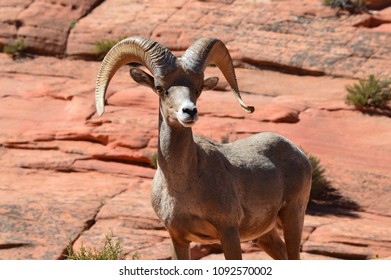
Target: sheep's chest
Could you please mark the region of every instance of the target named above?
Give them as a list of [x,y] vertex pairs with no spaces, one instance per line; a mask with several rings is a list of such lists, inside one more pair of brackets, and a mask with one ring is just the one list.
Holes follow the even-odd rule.
[[172,236],[180,236],[187,241],[190,241],[204,243],[213,243],[217,241],[217,228],[203,217],[201,211],[198,211],[199,205],[196,207],[191,207],[192,202],[189,201],[184,205],[172,198],[168,199],[160,199],[160,203],[154,207],[156,214],[163,223]]
[[161,186],[154,186],[152,192],[152,201],[153,207],[157,215],[164,224],[171,235],[180,236],[186,240],[205,244],[218,242],[218,228],[223,226],[227,223],[235,223],[239,224],[242,217],[241,207],[238,202],[221,195],[219,196],[210,192],[194,192],[190,189],[185,192],[169,190]]

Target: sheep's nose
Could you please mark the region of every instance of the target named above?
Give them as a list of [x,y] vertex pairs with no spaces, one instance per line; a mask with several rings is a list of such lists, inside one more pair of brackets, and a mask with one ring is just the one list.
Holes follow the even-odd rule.
[[197,114],[198,112],[196,107],[186,107],[182,109],[183,113],[186,113],[192,117],[190,118],[194,118]]

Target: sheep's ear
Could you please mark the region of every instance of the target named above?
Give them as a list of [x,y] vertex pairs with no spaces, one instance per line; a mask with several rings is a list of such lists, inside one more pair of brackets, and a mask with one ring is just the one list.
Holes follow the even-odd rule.
[[202,90],[204,91],[211,90],[216,87],[219,80],[219,78],[217,77],[212,77],[208,78],[204,80]]
[[154,80],[154,78],[150,75],[144,71],[138,68],[131,68],[130,71],[130,75],[134,81],[141,85],[149,87],[155,91]]

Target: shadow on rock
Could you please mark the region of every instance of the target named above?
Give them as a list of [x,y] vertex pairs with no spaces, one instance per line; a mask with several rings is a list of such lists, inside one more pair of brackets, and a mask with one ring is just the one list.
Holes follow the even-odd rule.
[[356,212],[361,210],[361,206],[354,201],[348,198],[341,195],[338,190],[334,188],[328,180],[324,180],[321,185],[316,192],[311,192],[310,200],[308,204],[307,210],[307,214],[311,215],[320,216],[326,216],[330,215],[346,217],[359,218]]
[[338,190],[334,188],[326,176],[326,169],[320,164],[320,159],[306,152],[305,151],[312,168],[312,179],[310,199],[307,209],[307,214],[321,216],[331,215],[340,216],[357,217],[356,211],[360,211],[360,206],[355,202],[341,195]]
[[387,107],[388,108],[379,108],[361,107],[356,107],[356,110],[360,111],[362,114],[372,116],[383,116],[390,117],[391,119],[391,109]]

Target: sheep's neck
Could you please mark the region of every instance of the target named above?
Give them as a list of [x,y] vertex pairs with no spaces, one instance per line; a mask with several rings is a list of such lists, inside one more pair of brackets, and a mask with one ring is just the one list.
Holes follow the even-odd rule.
[[159,166],[166,176],[173,176],[173,178],[177,178],[177,176],[185,176],[194,169],[197,161],[197,150],[194,142],[191,128],[177,127],[172,127],[167,124],[160,114],[159,121],[159,132],[158,155],[158,160]]

